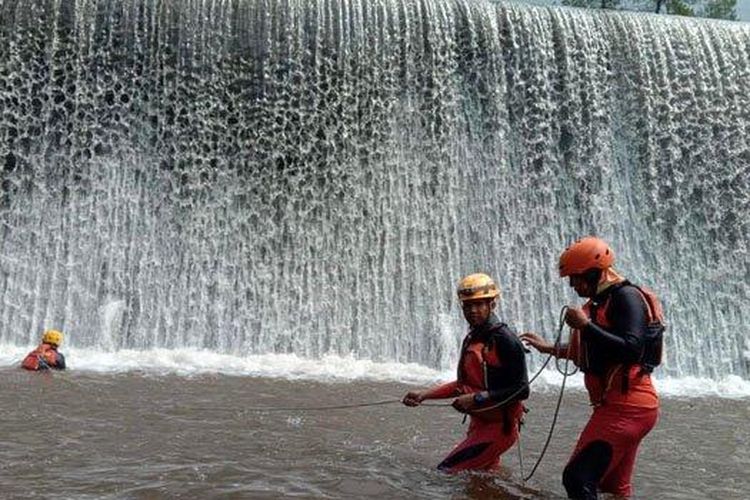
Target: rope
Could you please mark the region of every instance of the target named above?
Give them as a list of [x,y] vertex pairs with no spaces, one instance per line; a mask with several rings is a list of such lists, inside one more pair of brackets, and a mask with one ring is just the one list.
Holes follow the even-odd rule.
[[549,355],[545,364],[554,356],[556,357],[556,369],[563,375],[563,379],[561,385],[551,425],[546,440],[539,457],[528,476],[523,477],[523,472],[521,469],[522,478],[524,483],[533,476],[545,455],[552,438],[553,433],[559,414],[565,387],[567,378],[577,372],[576,366],[570,373],[568,370],[569,359],[565,358],[564,369],[560,368],[558,356],[561,338],[564,325],[564,317],[568,307],[564,305],[561,310],[558,330],[555,342],[555,350]]
[[[378,406],[398,403],[402,403],[402,399],[391,399],[372,402],[345,404],[339,405],[295,407],[266,407],[244,408],[240,412],[265,412],[288,411],[323,411]],[[444,407],[451,406],[451,403],[421,403],[420,406]]]
[[[401,403],[402,399],[389,399],[381,401],[336,405],[297,407],[269,407],[245,408],[240,411],[245,412],[322,411],[359,408]],[[559,365],[559,359],[556,359],[556,368],[563,375],[563,379],[555,410],[551,427],[541,453],[529,475],[523,478],[523,457],[519,433],[519,462],[524,483],[533,476],[547,451],[558,418],[567,377],[575,373],[578,369],[568,372],[568,359],[565,360],[565,364],[562,370]],[[561,311],[558,330],[555,342],[556,350],[549,354],[540,368],[528,382],[524,384],[515,392],[503,400],[488,407],[475,410],[471,413],[477,413],[491,410],[501,406],[511,401],[534,382],[546,368],[552,358],[558,353],[564,324],[564,315],[568,308],[564,306]],[[451,403],[421,403],[421,406],[443,407],[451,406]]]
[[[401,403],[402,399],[389,399],[379,401],[359,403],[355,403],[338,405],[314,406],[294,407],[258,407],[244,408],[240,410],[241,413],[246,412],[277,412],[286,411],[291,412],[298,411],[320,411],[348,409],[387,405],[397,403]],[[450,403],[424,403],[419,406],[450,406]]]
[[[402,399],[390,399],[381,401],[340,405],[323,406],[313,407],[276,407],[254,408],[246,408],[241,411],[245,412],[264,412],[287,411],[320,411],[356,408],[401,403]],[[519,389],[503,400],[490,406],[479,409],[473,410],[470,413],[478,413],[488,411],[502,406],[515,399],[515,397],[529,387],[541,374],[547,366],[554,355],[551,353],[544,362],[540,368],[528,382],[522,385]],[[443,407],[452,406],[452,403],[431,403],[423,402],[418,406]],[[561,324],[555,345],[559,344],[563,325]],[[566,305],[562,310],[562,315],[567,309]]]
[[[533,476],[545,455],[551,440],[558,417],[563,397],[566,380],[568,376],[567,372],[563,372],[563,378],[554,413],[552,422],[546,440],[539,457],[536,462],[529,475],[523,478],[524,483],[529,480]],[[567,370],[568,361],[566,358],[565,369]]]
[[367,407],[385,405],[397,403],[401,403],[401,399],[390,399],[381,401],[336,405],[305,407],[266,407],[244,408],[240,411],[245,412],[265,412],[288,411],[321,411]]
[[524,464],[523,460],[522,439],[522,431],[521,433],[523,422],[519,422],[519,426],[518,447],[519,469],[522,479],[524,476]]
[[[497,408],[511,401],[519,394],[531,386],[531,385],[541,374],[545,369],[553,357],[555,353],[550,353],[540,368],[527,383],[523,384],[520,388],[508,397],[501,401],[490,406],[475,410],[472,410],[472,413],[479,413]],[[568,307],[564,306],[561,311],[560,323],[555,343],[555,347],[559,345],[564,324],[563,320],[564,314]],[[576,372],[573,372],[568,375],[571,375]]]
[[491,410],[499,407],[511,401],[519,394],[528,388],[544,370],[553,356],[550,354],[540,368],[535,374],[528,382],[524,384],[516,391],[512,395],[501,401],[497,403],[490,406],[475,410],[471,410],[472,413],[478,413]]

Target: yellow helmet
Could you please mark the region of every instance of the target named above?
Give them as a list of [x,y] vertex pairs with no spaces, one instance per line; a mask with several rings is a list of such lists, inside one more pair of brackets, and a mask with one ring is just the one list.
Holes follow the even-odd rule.
[[499,297],[500,293],[499,289],[493,280],[488,275],[481,273],[476,273],[464,277],[459,283],[457,292],[458,297],[461,302]]
[[55,330],[48,330],[43,334],[42,341],[44,343],[51,344],[57,346],[61,345],[63,338],[63,333],[59,331]]

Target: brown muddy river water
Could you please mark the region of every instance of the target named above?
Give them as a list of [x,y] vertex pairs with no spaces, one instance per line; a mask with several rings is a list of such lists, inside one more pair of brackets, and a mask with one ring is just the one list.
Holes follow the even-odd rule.
[[[260,412],[254,407],[303,407],[377,401],[400,397],[410,386],[391,383],[357,382],[326,383],[219,375],[181,376],[175,375],[75,373],[27,373],[9,367],[2,370],[2,445],[0,449],[0,498],[133,499],[394,498],[511,499],[564,498],[560,477],[566,459],[589,412],[584,392],[575,389],[567,392],[551,446],[537,472],[524,487],[520,479],[518,449],[506,454],[504,474],[445,476],[433,468],[466,431],[459,415],[449,408],[435,407],[411,409],[396,404],[344,410]],[[698,398],[665,398],[661,421],[643,445],[635,479],[637,498],[654,499],[750,498],[750,402],[746,399]],[[555,405],[554,388],[533,394],[522,439],[524,473],[528,473],[543,445]]]

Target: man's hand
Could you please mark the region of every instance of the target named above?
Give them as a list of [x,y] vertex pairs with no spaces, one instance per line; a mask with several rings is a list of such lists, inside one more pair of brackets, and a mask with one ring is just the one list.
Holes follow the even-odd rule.
[[414,407],[419,406],[424,399],[424,397],[422,393],[418,391],[411,391],[406,394],[402,400],[403,404],[410,407]]
[[590,321],[590,320],[583,311],[579,308],[569,307],[565,314],[565,321],[567,325],[574,329],[580,330],[584,328]]
[[476,405],[475,406],[474,394],[473,393],[469,394],[465,394],[458,397],[452,402],[452,407],[458,411],[462,413],[467,413],[474,409]]
[[542,353],[548,353],[552,351],[553,345],[537,334],[532,332],[526,332],[519,336],[520,340],[525,344],[532,347],[538,351]]

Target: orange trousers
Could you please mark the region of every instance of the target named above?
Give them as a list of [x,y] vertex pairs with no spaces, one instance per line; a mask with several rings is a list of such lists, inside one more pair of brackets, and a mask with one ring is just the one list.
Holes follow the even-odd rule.
[[450,453],[438,466],[441,471],[452,473],[468,470],[490,471],[495,470],[500,466],[501,455],[515,444],[519,436],[519,423],[523,414],[523,405],[518,403],[507,410],[506,415],[511,421],[507,424],[503,421],[488,421],[476,416],[471,416],[466,438],[453,449]]
[[658,419],[658,408],[643,408],[605,404],[596,408],[580,436],[574,452],[563,473],[563,481],[570,497],[575,498],[596,498],[596,490],[629,498],[632,494],[632,477],[639,445],[644,437],[653,429]]

